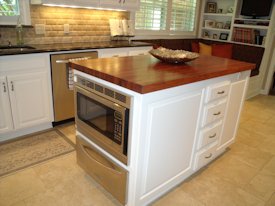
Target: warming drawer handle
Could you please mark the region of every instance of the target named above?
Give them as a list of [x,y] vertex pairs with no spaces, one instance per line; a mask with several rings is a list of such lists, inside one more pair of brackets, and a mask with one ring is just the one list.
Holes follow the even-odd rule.
[[[121,172],[117,170],[109,160],[102,156],[100,158],[99,154],[98,154],[92,150],[88,147],[84,145],[81,145],[81,148],[83,152],[87,155],[87,157],[96,162],[103,167],[111,171],[120,175],[121,173]],[[105,161],[110,162],[111,165],[108,165],[102,161],[99,160],[101,159],[105,159]],[[87,152],[88,149],[91,152]]]

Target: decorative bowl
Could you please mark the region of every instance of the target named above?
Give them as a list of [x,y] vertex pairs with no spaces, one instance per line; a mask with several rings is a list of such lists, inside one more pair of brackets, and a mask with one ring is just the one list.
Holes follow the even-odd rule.
[[194,60],[195,59],[199,57],[199,54],[197,53],[191,52],[184,50],[175,50],[167,49],[163,47],[158,47],[157,49],[153,49],[149,51],[150,54],[156,58],[162,61],[162,62],[174,64],[179,64]]

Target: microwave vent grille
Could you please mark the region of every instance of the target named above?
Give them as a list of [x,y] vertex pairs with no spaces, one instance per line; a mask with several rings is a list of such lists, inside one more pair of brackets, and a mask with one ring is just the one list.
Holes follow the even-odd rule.
[[107,88],[105,88],[105,93],[104,91],[105,95],[106,95],[110,97],[114,98],[114,94],[115,92]]
[[100,85],[96,84],[95,85],[95,90],[98,92],[103,93],[104,88]]
[[124,103],[126,103],[126,96],[116,92],[115,95],[115,99],[116,99]]

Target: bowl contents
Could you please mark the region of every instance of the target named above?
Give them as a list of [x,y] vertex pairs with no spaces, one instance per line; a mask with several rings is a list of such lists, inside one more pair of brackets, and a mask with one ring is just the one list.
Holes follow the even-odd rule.
[[150,54],[160,60],[164,62],[169,63],[177,64],[187,62],[195,59],[199,57],[199,54],[197,53],[191,52],[184,50],[173,50],[162,47],[158,47],[157,49],[153,49],[149,51]]

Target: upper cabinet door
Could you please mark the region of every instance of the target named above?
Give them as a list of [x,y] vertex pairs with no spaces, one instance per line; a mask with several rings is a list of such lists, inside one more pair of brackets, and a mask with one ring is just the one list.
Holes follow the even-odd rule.
[[99,4],[99,0],[69,0],[71,1],[65,0],[31,0],[31,4],[35,4],[33,5],[39,4],[44,4],[61,5],[73,6],[88,7],[97,7]]
[[0,77],[0,134],[3,133],[7,132],[13,129],[12,117],[10,105],[8,90],[8,86],[6,81],[6,77]]
[[139,0],[100,0],[100,7],[104,8],[119,9],[125,10],[134,11],[139,9]]
[[25,128],[26,127],[38,125],[42,123],[48,122],[52,119],[50,119],[49,97],[49,93],[47,85],[47,76],[46,72],[35,72],[37,73],[32,73],[16,75],[12,75],[8,76],[7,80],[8,84],[12,110],[13,114],[14,125],[15,129]]

